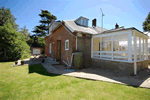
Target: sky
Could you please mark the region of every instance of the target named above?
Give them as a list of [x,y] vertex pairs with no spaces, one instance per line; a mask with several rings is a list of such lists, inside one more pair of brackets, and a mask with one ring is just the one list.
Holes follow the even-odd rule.
[[49,12],[57,17],[57,20],[75,20],[81,16],[85,17],[89,19],[89,26],[92,26],[92,21],[95,17],[97,20],[97,26],[102,26],[102,14],[100,8],[102,9],[105,16],[103,18],[103,27],[106,29],[110,29],[115,28],[115,26],[116,22],[119,26],[119,27],[124,26],[125,28],[134,27],[141,31],[143,31],[142,24],[150,11],[150,0],[0,0],[0,7],[5,6],[5,8],[9,8],[14,16],[17,18],[16,22],[19,26],[19,28],[26,26],[30,33],[34,34],[31,32],[35,26],[40,24],[39,21],[41,19],[40,16],[38,16],[41,12],[41,10],[48,10]]

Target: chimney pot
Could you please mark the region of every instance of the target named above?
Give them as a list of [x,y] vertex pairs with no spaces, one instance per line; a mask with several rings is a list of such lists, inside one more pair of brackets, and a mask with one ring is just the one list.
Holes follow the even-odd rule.
[[119,26],[116,22],[115,29],[118,29],[119,27]]
[[92,26],[96,27],[96,18],[92,20]]

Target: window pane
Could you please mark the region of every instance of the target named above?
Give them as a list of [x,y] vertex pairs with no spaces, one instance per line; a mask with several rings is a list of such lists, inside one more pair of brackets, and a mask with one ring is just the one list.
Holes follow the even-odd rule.
[[110,36],[106,37],[102,37],[102,51],[111,51],[111,43],[112,37]]
[[137,42],[137,60],[141,59],[138,57],[140,57],[139,53],[140,54],[139,41],[139,37],[136,38]]
[[84,25],[84,20],[82,18],[82,25]]
[[88,21],[86,21],[86,26],[88,26]]
[[150,55],[150,39],[148,39],[148,55]]
[[127,51],[128,49],[128,34],[124,34],[122,35],[115,35],[113,41],[114,39],[113,44],[113,51]]
[[67,40],[66,45],[66,49],[68,49],[69,42]]
[[141,38],[141,59],[143,59],[143,38]]
[[[93,38],[93,51],[100,51],[100,37],[98,38]],[[94,54],[100,55],[100,53],[96,53]]]
[[100,51],[100,37],[98,38],[93,38],[93,51]]
[[144,39],[144,59],[146,59],[146,39]]

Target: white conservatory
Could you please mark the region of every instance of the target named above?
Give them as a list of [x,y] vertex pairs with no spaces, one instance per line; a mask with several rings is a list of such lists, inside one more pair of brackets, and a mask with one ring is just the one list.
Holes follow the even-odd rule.
[[[137,62],[145,61],[148,60],[148,41],[149,37],[142,32],[133,27],[134,28],[122,28],[105,31],[102,33],[95,35],[92,36],[91,43],[91,58],[94,59],[107,60],[123,62],[129,63],[133,63],[134,66],[133,67],[134,75],[138,74],[137,73]],[[142,66],[138,67],[141,68],[141,67]]]

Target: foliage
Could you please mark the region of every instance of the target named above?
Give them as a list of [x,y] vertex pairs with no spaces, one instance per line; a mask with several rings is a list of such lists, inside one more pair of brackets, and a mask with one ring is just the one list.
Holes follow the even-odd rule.
[[32,32],[36,33],[38,36],[44,36],[48,35],[49,30],[49,26],[52,21],[52,20],[56,20],[57,19],[56,16],[52,15],[48,10],[41,10],[41,14],[38,15],[41,17],[40,23],[42,24],[38,26],[35,26],[34,30]]
[[20,33],[22,34],[26,41],[28,41],[30,38],[30,33],[27,31],[29,31],[26,27],[25,25],[23,28],[22,27]]
[[144,22],[143,23],[143,27],[144,31],[150,31],[150,11]]
[[7,8],[3,7],[1,8],[0,9],[0,51],[1,55],[0,56],[4,55],[3,56],[4,59],[5,57],[8,61],[8,59],[12,59],[17,58],[17,59],[21,58],[21,59],[29,57],[30,53],[30,48],[26,42],[27,41],[29,36],[28,36],[29,34],[27,29],[26,28],[26,27],[21,28],[21,31],[18,31],[18,26],[15,22],[16,18],[11,13],[10,9],[5,9]]
[[15,22],[16,18],[15,18],[13,14],[12,16],[10,9],[5,9],[7,8],[4,7],[0,8],[0,26],[2,26],[6,23],[7,23],[9,19],[9,22],[13,27],[15,30],[18,30],[18,26]]
[[27,58],[30,54],[30,49],[26,42],[24,38],[20,33],[16,31],[10,23],[5,23],[4,25],[0,27],[0,48],[3,48],[5,52],[5,57],[16,58]]
[[39,45],[40,46],[43,48],[45,48],[45,39],[42,37],[38,36],[36,41],[34,42],[37,42]]
[[31,46],[34,42],[34,38],[31,36],[30,36],[27,42],[27,43],[31,48]]

